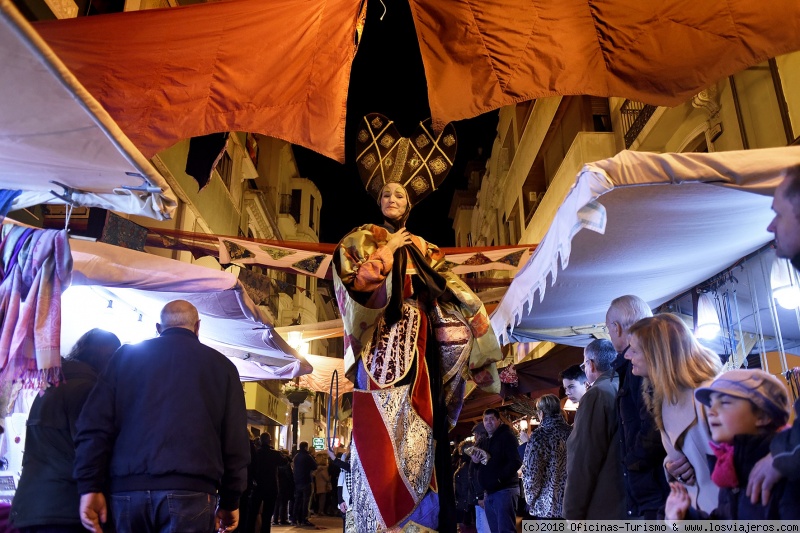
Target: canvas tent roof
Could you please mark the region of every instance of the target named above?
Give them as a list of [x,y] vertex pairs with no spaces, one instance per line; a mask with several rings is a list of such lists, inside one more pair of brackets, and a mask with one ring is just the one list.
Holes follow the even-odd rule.
[[175,299],[185,299],[197,307],[201,317],[201,338],[234,360],[243,380],[286,379],[310,373],[313,367],[279,336],[233,274],[102,243],[72,239],[70,243],[73,259],[73,285],[95,286],[109,295],[156,318],[164,304]]
[[8,0],[1,0],[0,5],[0,70],[4,73],[0,87],[0,188],[24,191],[14,202],[12,210],[44,203],[65,203],[49,191],[64,194],[65,190],[52,182],[58,182],[72,189],[71,198],[77,205],[104,208],[124,213],[144,215],[156,219],[169,218],[177,203],[165,180],[129,140],[107,113],[66,68]]
[[[625,294],[637,294],[654,308],[684,293],[768,244],[773,238],[766,228],[772,217],[771,194],[783,178],[785,168],[800,163],[800,147],[699,154],[654,154],[622,151],[617,157],[585,165],[558,210],[547,233],[526,265],[520,270],[491,318],[494,329],[504,342],[546,340],[579,346],[587,344],[600,332],[610,300]],[[753,263],[753,272],[739,275],[739,308],[746,310],[754,288],[763,317],[764,335],[775,335],[775,328],[766,317],[771,296],[759,262]],[[800,331],[794,311],[781,314],[781,333],[788,345],[800,345]],[[757,284],[746,281],[758,274]]]

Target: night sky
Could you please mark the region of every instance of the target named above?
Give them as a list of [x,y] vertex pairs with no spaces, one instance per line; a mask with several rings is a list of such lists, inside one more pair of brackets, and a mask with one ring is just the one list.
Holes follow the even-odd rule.
[[[394,121],[401,135],[409,136],[420,122],[430,116],[423,66],[409,5],[406,0],[383,0],[387,9],[383,18],[384,9],[380,2],[374,0],[369,3],[364,31],[352,68],[349,88],[346,130],[346,163],[342,165],[307,149],[295,145],[294,150],[301,176],[313,180],[322,194],[323,202],[320,227],[320,242],[336,243],[350,230],[364,223],[379,223],[381,219],[379,207],[363,188],[354,161],[354,140],[357,125],[364,115],[378,111]],[[466,188],[465,164],[477,157],[478,147],[482,147],[484,160],[489,156],[496,133],[497,111],[455,123],[458,140],[458,150],[455,164],[441,188],[431,194],[413,209],[407,224],[410,231],[440,246],[454,246],[454,234],[448,214],[454,189]]]

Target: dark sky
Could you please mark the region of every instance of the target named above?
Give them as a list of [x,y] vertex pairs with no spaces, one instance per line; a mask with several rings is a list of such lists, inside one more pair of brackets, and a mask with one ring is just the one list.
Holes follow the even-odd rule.
[[[320,228],[320,242],[336,243],[351,229],[365,223],[380,223],[380,209],[363,188],[354,161],[355,128],[364,115],[378,111],[394,121],[402,136],[409,136],[419,123],[430,116],[423,66],[408,0],[383,0],[387,10],[381,21],[384,10],[379,1],[373,0],[369,4],[364,32],[352,67],[347,106],[346,140],[346,161],[344,165],[296,145],[294,151],[301,175],[315,182],[323,197]],[[497,112],[491,112],[472,119],[455,122],[458,147],[455,164],[441,188],[431,194],[413,209],[407,224],[410,231],[440,246],[454,246],[454,234],[448,214],[454,189],[466,187],[465,164],[477,156],[478,147],[483,147],[483,158],[488,157],[496,134]]]

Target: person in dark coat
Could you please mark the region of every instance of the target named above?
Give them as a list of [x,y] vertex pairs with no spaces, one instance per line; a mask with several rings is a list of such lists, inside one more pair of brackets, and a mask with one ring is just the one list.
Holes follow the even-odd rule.
[[96,328],[87,332],[79,339],[70,353],[62,362],[64,381],[57,386],[48,388],[43,394],[35,398],[28,417],[22,475],[12,503],[10,518],[12,525],[24,533],[45,529],[50,532],[85,532],[78,512],[80,500],[77,485],[72,472],[75,455],[74,440],[77,419],[90,392],[114,351],[121,345],[119,339],[112,333]]
[[696,400],[705,405],[711,434],[714,454],[710,459],[711,479],[720,488],[717,509],[707,514],[690,507],[690,499],[684,484],[670,483],[671,491],[666,504],[666,518],[671,520],[692,519],[749,520],[800,520],[800,485],[797,481],[783,480],[776,484],[766,506],[752,502],[743,489],[756,462],[769,453],[771,442],[779,429],[785,425],[789,417],[788,393],[785,386],[774,376],[759,369],[736,369],[722,374],[707,387],[701,387],[695,391]]
[[625,295],[612,300],[606,315],[606,326],[617,356],[614,365],[619,377],[619,387],[616,400],[619,425],[619,442],[621,447],[623,472],[626,494],[626,507],[627,518],[656,519],[666,500],[669,490],[664,470],[664,460],[666,453],[653,417],[645,404],[642,393],[643,378],[632,373],[630,361],[624,358],[629,347],[628,336],[630,327],[640,319],[652,316],[651,310],[645,301],[635,295]]
[[273,525],[290,525],[289,518],[289,512],[294,495],[295,486],[291,460],[287,451],[280,451],[285,461],[283,465],[279,466],[277,474],[278,482],[278,496],[273,517]]
[[499,412],[495,409],[491,408],[484,411],[483,423],[489,437],[484,446],[485,453],[472,453],[472,462],[479,463],[478,476],[480,484],[485,491],[484,508],[492,533],[516,533],[516,509],[520,492],[518,471],[522,463],[517,450],[518,444],[517,438],[509,426],[501,422]]
[[247,533],[251,533],[255,531],[256,518],[263,503],[263,509],[261,513],[261,533],[267,533],[271,531],[272,520],[278,495],[278,469],[285,464],[286,460],[281,453],[272,448],[270,435],[263,432],[260,436],[261,447],[256,454],[255,486],[252,493],[251,506],[246,529]]
[[[255,485],[255,475],[257,463],[256,453],[258,449],[254,440],[250,440],[250,462],[247,468],[247,483],[246,488],[240,498],[240,505],[239,509],[240,515],[239,525],[234,532],[236,533],[245,532],[251,510],[252,493]],[[251,434],[255,435],[258,430],[252,427]]]
[[307,517],[309,501],[311,496],[312,482],[312,475],[318,466],[316,461],[308,451],[308,442],[303,441],[299,443],[299,448],[293,460],[293,464],[295,491],[292,518],[292,525],[313,526]]
[[469,469],[471,463],[470,457],[462,451],[469,444],[464,442],[459,445],[457,456],[458,458],[458,465],[455,471],[454,478],[454,487],[456,514],[456,518],[458,525],[458,532],[463,533],[475,531],[474,508],[474,496],[472,492],[472,486]]
[[[244,394],[236,367],[226,356],[199,342],[200,318],[197,310],[189,301],[175,300],[166,304],[160,313],[159,336],[136,344],[122,346],[114,355],[87,399],[77,423],[75,465],[73,470],[81,496],[81,521],[86,528],[97,533],[112,513],[116,531],[157,532],[168,523],[175,531],[235,530],[239,520],[239,500],[246,487],[250,455]],[[109,483],[112,502],[109,506],[102,492]]]

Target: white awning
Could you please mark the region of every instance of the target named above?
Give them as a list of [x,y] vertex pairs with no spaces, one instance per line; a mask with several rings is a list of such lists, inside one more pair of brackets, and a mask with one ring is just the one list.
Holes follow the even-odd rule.
[[[772,217],[771,194],[783,178],[786,168],[800,163],[800,147],[697,154],[655,154],[625,151],[613,158],[586,165],[554,217],[551,226],[527,264],[520,270],[491,318],[496,334],[506,343],[545,340],[585,346],[603,323],[608,306],[615,297],[627,294],[638,295],[655,308],[725,270],[744,257],[768,244],[773,236],[765,230]],[[800,332],[793,310],[780,318],[784,338],[800,339]],[[768,319],[770,293],[755,295],[765,318],[765,335],[776,334]],[[740,275],[739,305],[751,305],[747,275]],[[758,290],[767,291],[758,265]],[[752,312],[744,307],[742,314],[751,318]]]
[[66,203],[49,191],[54,191],[80,206],[97,207],[159,219],[170,218],[177,204],[175,197],[162,176],[127,138],[108,114],[82,86],[19,13],[9,0],[0,0],[0,118],[0,188],[23,191],[12,204],[12,210],[45,203]]
[[[243,380],[288,379],[313,372],[312,366],[277,334],[258,306],[254,304],[234,274],[101,243],[72,239],[70,243],[73,259],[73,286],[90,286],[104,298],[123,303],[131,316],[131,327],[135,327],[133,309],[157,321],[159,313],[164,304],[175,299],[187,300],[197,307],[201,317],[200,338],[235,361]],[[62,329],[73,333],[75,338],[93,326],[81,325],[87,302],[83,299],[75,307],[63,310],[64,322],[71,320],[73,325],[64,324]],[[67,348],[73,343],[67,342],[63,344]]]

